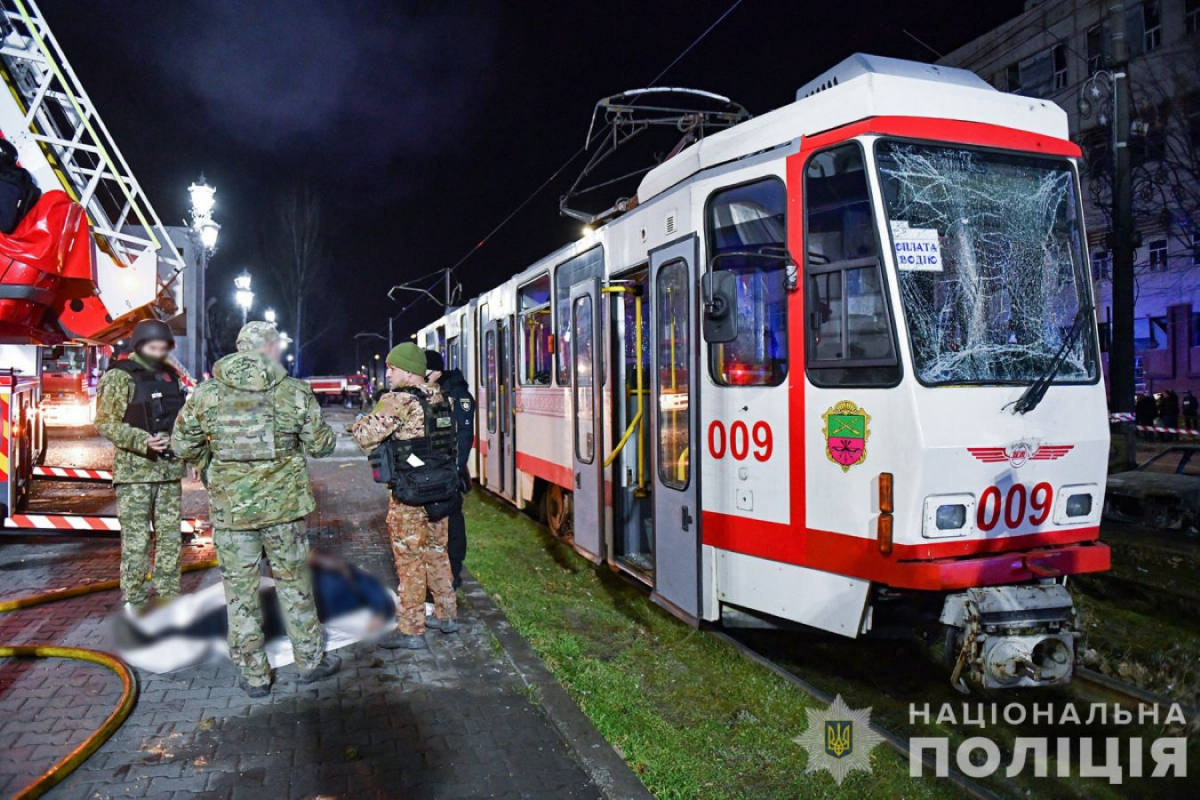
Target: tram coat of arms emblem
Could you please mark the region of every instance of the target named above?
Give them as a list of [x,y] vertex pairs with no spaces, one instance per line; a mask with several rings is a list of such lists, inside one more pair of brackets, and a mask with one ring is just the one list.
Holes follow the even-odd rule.
[[823,414],[825,426],[823,431],[826,441],[826,453],[829,459],[840,466],[844,472],[848,472],[851,467],[863,463],[867,457],[866,443],[870,434],[869,425],[871,418],[864,410],[851,401],[840,401]]

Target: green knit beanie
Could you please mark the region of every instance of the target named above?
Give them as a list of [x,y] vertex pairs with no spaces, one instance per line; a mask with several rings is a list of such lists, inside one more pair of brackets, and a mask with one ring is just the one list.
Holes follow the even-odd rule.
[[426,373],[426,359],[424,351],[416,344],[411,342],[407,342],[395,346],[389,353],[386,359],[386,364],[423,377]]

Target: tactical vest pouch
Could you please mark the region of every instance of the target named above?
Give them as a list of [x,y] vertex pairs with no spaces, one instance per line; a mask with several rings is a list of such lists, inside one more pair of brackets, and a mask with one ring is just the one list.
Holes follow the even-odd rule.
[[249,462],[273,460],[285,454],[277,451],[275,440],[275,412],[272,393],[231,391],[218,402],[211,432],[211,446],[214,459],[224,462]]
[[457,467],[452,459],[440,459],[436,463],[428,461],[422,466],[414,468],[407,465],[399,471],[391,484],[393,497],[399,502],[411,506],[424,506],[449,500],[458,494],[458,476]]

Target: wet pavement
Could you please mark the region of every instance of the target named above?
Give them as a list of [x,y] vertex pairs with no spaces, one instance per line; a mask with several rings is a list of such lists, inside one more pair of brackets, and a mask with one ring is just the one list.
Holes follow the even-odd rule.
[[[460,634],[431,633],[427,652],[385,651],[366,641],[340,650],[344,666],[338,676],[310,685],[299,684],[294,666],[278,670],[272,696],[252,701],[236,688],[237,672],[228,662],[187,669],[166,676],[138,672],[140,695],[136,709],[115,736],[50,795],[58,797],[165,796],[262,797],[367,796],[380,797],[594,797],[602,795],[560,732],[565,728],[533,700],[524,675],[470,602],[460,603]],[[0,794],[13,794],[77,745],[115,706],[120,695],[118,681],[103,668],[56,659],[24,661],[0,659]],[[385,494],[372,481],[364,459],[339,444],[338,456],[312,465],[319,510],[310,517],[310,543],[346,556],[392,586],[395,582],[384,526]],[[115,540],[7,540],[0,541],[0,599],[117,576],[119,543]],[[51,643],[108,650],[108,618],[119,609],[119,592],[108,591],[0,616],[0,643]],[[30,509],[112,514],[116,502],[106,485],[39,482]],[[107,468],[112,453],[102,441],[85,431],[54,439],[47,464]],[[202,486],[185,486],[185,515],[206,510]],[[184,549],[187,561],[212,557],[210,541],[200,536]],[[185,592],[219,580],[215,570],[184,575]],[[331,408],[329,416],[339,430],[353,418],[349,412]],[[486,600],[476,585],[471,594]]]

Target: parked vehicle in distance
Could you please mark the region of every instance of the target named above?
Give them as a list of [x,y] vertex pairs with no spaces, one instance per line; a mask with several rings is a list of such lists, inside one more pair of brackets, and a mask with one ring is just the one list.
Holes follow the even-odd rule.
[[1170,446],[1130,471],[1112,475],[1108,478],[1104,518],[1127,522],[1141,522],[1158,529],[1193,531],[1200,530],[1200,444],[1180,444]]
[[337,403],[349,408],[365,408],[371,401],[368,376],[359,374],[344,376],[314,376],[302,379],[310,386],[322,405]]

